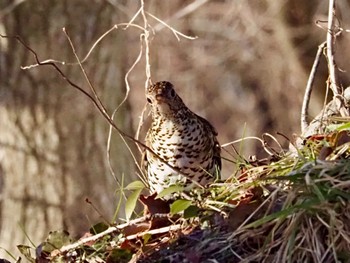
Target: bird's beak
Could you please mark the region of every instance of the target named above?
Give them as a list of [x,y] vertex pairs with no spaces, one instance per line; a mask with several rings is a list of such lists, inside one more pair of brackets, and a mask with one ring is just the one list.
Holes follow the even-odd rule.
[[163,89],[157,89],[155,97],[158,103],[159,102],[163,102],[165,99],[165,97],[163,93]]

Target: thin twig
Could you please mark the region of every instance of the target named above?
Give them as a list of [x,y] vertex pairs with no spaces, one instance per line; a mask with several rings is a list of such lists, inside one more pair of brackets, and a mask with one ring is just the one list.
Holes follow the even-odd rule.
[[[139,223],[146,220],[145,219],[144,217],[135,220],[131,223],[124,224],[110,227],[106,230],[102,232],[95,235],[84,238],[72,244],[64,246],[57,251],[61,254],[66,253],[71,250],[75,249],[87,243],[91,242],[95,242],[100,239],[106,236],[111,234],[120,232],[122,229],[133,224]],[[172,225],[164,227],[158,229],[154,229],[135,234],[119,239],[118,242],[119,244],[124,242],[127,240],[133,240],[141,237],[145,235],[155,235],[164,233],[168,233],[171,231],[175,231],[180,230],[182,226],[178,224],[176,225]]]
[[141,237],[147,235],[156,235],[165,233],[169,233],[171,231],[176,231],[181,229],[183,225],[177,224],[176,225],[172,225],[156,229],[154,229],[146,231],[136,234],[124,237],[126,238],[120,238],[119,243],[125,242],[123,241],[127,240],[133,240]]
[[[89,50],[88,52],[81,61],[81,65],[82,64],[88,59],[92,52],[99,43],[110,33],[114,30],[117,29],[121,29],[125,30],[129,27],[133,27],[142,31],[144,30],[144,28],[136,24],[130,24],[130,22],[128,23],[122,23],[116,24],[111,28],[108,30],[95,41],[92,46]],[[52,63],[59,64],[67,66],[75,66],[79,64],[75,62],[70,62],[62,61],[54,59],[49,59],[41,61],[41,63]],[[36,63],[29,65],[20,67],[23,69],[29,69],[34,68],[40,66],[40,65]]]
[[[143,108],[139,117],[139,120],[135,135],[135,139],[139,140],[140,135],[141,131],[141,129],[144,123],[144,119],[145,119],[144,117],[147,110],[147,107],[148,103],[146,102]],[[142,151],[140,147],[138,147],[141,154]]]
[[320,58],[322,54],[322,52],[327,43],[326,41],[319,45],[317,53],[310,73],[305,92],[302,106],[301,115],[301,129],[302,133],[304,133],[309,124],[307,120],[308,115],[308,111],[310,99],[314,82],[318,66],[319,66]]
[[[110,129],[108,137],[107,148],[107,158],[110,159],[110,155],[109,153],[110,149],[111,129],[115,129],[119,134],[123,140],[126,138],[136,143],[138,147],[140,146],[154,155],[165,164],[177,172],[178,172],[193,181],[179,169],[169,164],[155,153],[155,152],[143,143],[127,134],[117,127],[114,122],[114,116],[120,107],[126,100],[130,91],[130,87],[128,81],[128,76],[142,57],[143,51],[143,41],[145,45],[146,73],[146,77],[145,88],[147,88],[151,82],[150,48],[149,45],[150,29],[152,29],[148,22],[146,14],[167,26],[171,30],[173,31],[176,36],[179,35],[186,38],[191,38],[177,31],[156,17],[145,11],[145,7],[144,0],[140,0],[141,4],[140,8],[128,23],[120,23],[115,25],[107,31],[95,41],[85,57],[81,61],[78,57],[73,44],[65,29],[63,30],[68,40],[77,61],[77,63],[67,63],[67,62],[50,59],[44,61],[40,61],[35,51],[32,49],[18,36],[11,37],[2,35],[0,37],[7,38],[14,38],[18,41],[34,55],[36,63],[28,66],[20,67],[23,69],[30,69],[34,67],[48,65],[53,67],[59,74],[69,84],[80,91],[90,99],[110,125]],[[86,61],[94,49],[109,33],[115,29],[118,29],[118,26],[125,30],[129,27],[134,27],[144,31],[140,36],[141,44],[140,53],[134,63],[125,76],[126,89],[126,93],[123,100],[114,111],[111,116],[107,112],[107,111],[99,97],[82,64],[82,63]],[[91,95],[82,88],[77,85],[70,80],[65,75],[57,65],[57,64],[68,65],[79,65],[84,76],[93,95]],[[144,26],[141,26],[133,23],[140,14],[142,15]],[[114,173],[109,161],[111,171],[118,183],[119,181],[114,174]],[[131,150],[125,141],[124,141],[130,152]],[[197,183],[198,182],[192,181],[200,187],[202,186]]]
[[238,143],[240,143],[246,140],[257,140],[263,145],[264,145],[264,141],[261,138],[253,136],[246,136],[248,137],[244,137],[227,143],[221,145],[221,149],[222,148]]
[[[0,37],[7,38],[13,38],[20,42],[24,47],[32,53],[36,62],[40,66],[49,66],[53,67],[66,82],[71,86],[84,94],[94,105],[101,114],[114,129],[122,136],[138,144],[153,155],[163,163],[176,172],[177,172],[185,177],[193,183],[197,185],[198,187],[203,188],[203,186],[186,174],[180,169],[176,167],[171,165],[157,154],[149,147],[146,145],[123,131],[116,125],[107,112],[105,108],[99,100],[99,98],[96,93],[93,97],[86,91],[78,85],[71,81],[55,63],[51,62],[41,62],[36,52],[24,42],[20,36],[9,36],[0,34]],[[97,96],[97,100],[94,99],[94,96]]]
[[194,36],[196,37],[188,36],[176,30],[172,27],[167,24],[163,21],[157,17],[153,15],[152,14],[147,12],[147,14],[157,21],[164,25],[166,27],[171,30],[179,42],[180,40],[179,35],[183,37],[184,38],[191,40],[193,40],[197,38],[198,37]]
[[94,100],[99,107],[99,108],[102,112],[102,113],[110,118],[107,112],[107,110],[104,106],[95,89],[92,83],[92,82],[86,72],[84,67],[82,65],[81,61],[78,56],[76,52],[75,47],[72,42],[72,41],[67,32],[65,28],[63,28],[63,31],[70,45],[74,55],[86,80],[91,91],[94,97]]
[[334,46],[336,38],[335,25],[335,16],[336,0],[329,0],[328,20],[327,41],[327,54],[329,71],[330,81],[330,87],[333,93],[333,100],[335,101],[337,108],[342,116],[348,116],[349,114],[345,107],[344,99],[342,96],[342,92],[341,88],[339,84],[337,72],[336,70],[337,68],[334,55],[335,54],[335,50]]
[[330,88],[332,89],[333,93],[334,96],[338,96],[341,92],[338,85],[338,76],[336,70],[336,65],[334,55],[334,45],[335,41],[334,32],[335,25],[334,27],[335,6],[335,0],[329,0],[328,20],[327,41],[327,53],[329,68],[329,72],[331,83]]
[[282,146],[274,136],[268,133],[263,133],[262,136],[264,143],[264,149],[269,155],[274,156],[279,155],[279,153],[266,143],[265,137],[269,137],[271,139],[278,145],[280,149],[280,153],[284,153],[283,147]]
[[[63,28],[63,31],[71,47],[73,53],[82,72],[95,99],[101,111],[106,115],[113,121],[113,118],[114,114],[110,117],[107,111],[97,93],[82,64],[82,62],[79,58],[76,52],[75,47],[65,28]],[[120,186],[121,185],[119,179],[116,177],[112,167],[109,160],[109,152],[108,143],[107,145],[107,156],[110,169],[111,172],[114,178],[119,185]],[[108,32],[103,35],[104,36],[108,34],[112,29],[111,28]],[[97,45],[98,41],[94,43],[93,48]],[[88,57],[92,49],[91,49],[86,57]],[[122,139],[124,139],[122,135],[119,133]],[[97,40],[99,41],[102,39],[101,37]],[[126,142],[124,141],[126,146],[128,146]],[[109,139],[108,142],[110,141]]]
[[[110,118],[114,121],[114,117],[121,107],[126,101],[129,96],[130,91],[130,87],[128,79],[130,74],[135,67],[140,61],[142,57],[143,51],[143,43],[141,38],[140,45],[140,50],[139,54],[134,62],[125,75],[124,79],[126,87],[126,92],[124,97],[122,101],[114,110]],[[109,128],[107,144],[107,157],[109,168],[111,172],[115,179],[115,174],[111,165],[110,158],[110,154],[111,138],[112,134],[113,126],[110,125]],[[142,175],[142,170],[134,154],[131,150],[131,149],[125,140],[123,136],[120,136],[124,143],[128,149],[133,159],[136,166]],[[144,179],[140,177],[141,180],[145,183]],[[136,144],[139,149],[140,149],[140,145]]]
[[145,14],[144,4],[144,0],[140,0],[141,2],[141,12],[144,24],[144,32],[142,36],[143,36],[145,45],[145,52],[146,68],[146,72],[145,91],[149,85],[152,84],[151,79],[151,74],[150,55],[150,49],[149,44],[150,30],[149,32],[150,26],[147,19],[147,18]]
[[[152,85],[151,76],[150,54],[150,48],[149,43],[150,41],[149,36],[150,38],[150,33],[149,31],[151,28],[148,22],[146,15],[145,16],[144,1],[140,0],[141,4],[141,8],[140,10],[143,20],[144,26],[143,24],[144,30],[143,34],[140,36],[141,46],[141,52],[143,49],[143,43],[145,47],[145,71],[146,75],[145,88],[145,93],[147,89],[147,88],[151,83]],[[143,108],[139,117],[138,127],[137,128],[135,136],[136,139],[139,139],[139,135],[141,128],[143,124],[144,116],[145,113],[147,108],[147,103]],[[142,154],[143,150],[138,147],[139,150]]]
[[153,27],[156,32],[161,30],[165,27],[168,27],[169,22],[173,20],[179,20],[179,19],[192,13],[202,6],[203,5],[209,1],[207,0],[197,0],[195,1],[190,3],[186,6],[183,8],[179,10],[173,15],[169,18],[164,21],[159,21],[160,23]]
[[59,251],[61,253],[65,253],[73,249],[75,249],[89,242],[93,242],[96,241],[109,234],[116,233],[129,226],[140,223],[146,221],[150,219],[147,215],[146,217],[141,217],[131,221],[130,222],[110,227],[104,231],[92,236],[89,236],[85,238],[83,238],[72,244],[67,245],[60,248]]

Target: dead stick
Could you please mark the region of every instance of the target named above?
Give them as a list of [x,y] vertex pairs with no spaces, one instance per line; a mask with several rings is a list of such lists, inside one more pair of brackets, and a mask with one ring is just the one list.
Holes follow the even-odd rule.
[[338,77],[336,69],[336,64],[334,54],[335,53],[334,48],[335,41],[336,37],[335,26],[335,14],[336,0],[329,0],[328,20],[327,41],[327,54],[329,71],[330,83],[330,87],[333,93],[333,100],[335,101],[337,108],[342,116],[348,116],[349,114],[346,109],[344,99],[342,96],[342,91],[339,84]]
[[[59,254],[62,254],[74,249],[75,249],[87,243],[91,242],[95,242],[100,239],[107,235],[117,232],[130,225],[131,225],[132,222],[133,224],[141,222],[146,218],[142,217],[135,220],[129,223],[111,227],[104,231],[95,235],[84,238],[83,238],[72,244],[71,244],[64,246],[59,249]],[[133,240],[141,237],[147,234],[154,235],[158,234],[167,233],[171,231],[176,231],[180,229],[181,229],[181,225],[177,224],[178,225],[172,225],[165,227],[161,227],[163,228],[149,230],[135,234],[123,237],[118,242],[119,244],[122,243],[127,240]],[[55,255],[57,255],[56,253],[55,251]]]
[[[5,38],[11,38],[16,39],[20,43],[33,55],[36,62],[38,66],[49,66],[53,67],[66,82],[71,86],[81,92],[88,97],[97,109],[112,127],[122,136],[134,142],[141,146],[148,151],[153,155],[159,160],[174,171],[179,173],[185,177],[193,183],[200,188],[204,187],[201,185],[187,174],[180,169],[170,164],[157,154],[149,147],[145,144],[136,139],[120,129],[114,122],[111,118],[107,112],[105,108],[99,101],[95,100],[93,95],[91,95],[81,87],[70,80],[56,64],[56,63],[51,60],[46,60],[47,62],[40,61],[38,56],[36,52],[28,45],[24,41],[19,35],[13,36],[9,36],[0,34],[0,37]],[[80,66],[82,61],[78,60]]]
[[302,133],[304,133],[309,124],[307,120],[308,114],[309,104],[313,86],[315,77],[319,64],[321,55],[323,50],[326,45],[326,41],[319,45],[317,53],[310,73],[305,92],[302,106],[301,115],[301,127]]
[[130,235],[120,239],[119,242],[120,243],[124,242],[126,240],[133,240],[141,237],[147,234],[151,235],[155,235],[159,234],[168,233],[171,231],[176,231],[181,229],[183,227],[179,224],[175,225],[172,225],[164,227],[158,229],[154,229],[146,231],[136,234]]
[[142,217],[131,221],[127,223],[109,227],[109,228],[104,231],[92,236],[89,236],[85,238],[83,238],[72,244],[67,245],[60,248],[59,251],[61,253],[65,253],[71,250],[79,247],[89,242],[94,242],[109,234],[115,233],[120,231],[125,228],[133,224],[136,224],[145,221],[149,219],[149,217]]

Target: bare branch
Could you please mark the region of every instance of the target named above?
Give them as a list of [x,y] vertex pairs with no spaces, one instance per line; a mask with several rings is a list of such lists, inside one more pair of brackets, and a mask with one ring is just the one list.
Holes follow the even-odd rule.
[[328,21],[327,42],[327,54],[329,66],[329,71],[331,83],[331,88],[333,92],[334,96],[341,94],[341,90],[339,89],[338,82],[338,76],[336,70],[336,65],[334,55],[334,47],[335,39],[334,32],[335,24],[334,26],[335,6],[335,0],[329,0],[329,6]]
[[349,116],[349,113],[345,106],[345,101],[342,95],[342,90],[339,84],[337,72],[336,70],[337,68],[334,56],[335,51],[334,50],[334,46],[337,35],[335,31],[335,9],[336,5],[335,0],[329,0],[328,20],[327,43],[327,54],[329,71],[330,79],[330,87],[333,93],[333,98],[342,117],[343,116]]
[[175,13],[175,14],[165,21],[159,21],[160,23],[153,27],[155,31],[159,31],[161,30],[165,27],[168,27],[168,23],[173,20],[177,20],[195,11],[200,7],[209,1],[207,0],[197,0],[189,4]]
[[141,217],[127,223],[109,227],[109,228],[102,232],[95,235],[84,238],[83,238],[72,244],[67,245],[62,247],[59,249],[59,253],[65,253],[73,249],[75,249],[89,242],[98,240],[109,234],[118,233],[123,229],[131,225],[132,225],[149,220],[149,217]]
[[[240,139],[235,140],[221,145],[221,147],[222,149],[235,144],[240,143],[247,140],[256,140],[260,142],[262,147],[268,155],[275,156],[273,155],[277,154],[272,151],[270,146],[268,145],[267,144],[265,140],[258,137],[252,136],[245,136],[247,137],[243,137]],[[276,138],[274,138],[271,134],[265,133],[264,133],[262,137],[270,137],[276,144],[280,146],[281,150],[282,148]]]
[[[129,69],[125,75],[124,79],[126,86],[126,93],[121,103],[116,107],[111,116],[111,118],[114,122],[114,117],[120,108],[126,101],[129,95],[130,91],[130,87],[128,79],[130,74],[135,67],[140,61],[142,57],[143,51],[143,41],[144,40],[140,39],[140,50],[139,54],[133,64]],[[115,174],[111,165],[110,158],[110,154],[111,138],[112,134],[113,126],[110,125],[109,130],[107,142],[107,158],[109,166],[109,168],[111,172],[115,179]],[[122,140],[123,140],[131,155],[133,159],[136,166],[140,172],[142,174],[144,173],[143,172],[134,154],[129,146],[126,142],[123,136],[120,136]],[[140,177],[140,178],[145,185],[147,185],[145,180],[144,177]],[[136,144],[140,152],[141,152],[141,148],[140,148],[139,144]],[[138,140],[138,136],[135,136],[135,139]]]
[[[204,187],[201,185],[179,169],[171,165],[162,158],[155,153],[152,149],[143,143],[137,140],[133,137],[121,130],[114,122],[107,112],[103,105],[99,105],[102,103],[94,99],[95,98],[78,85],[71,81],[54,62],[41,62],[36,52],[28,45],[23,41],[21,37],[17,36],[9,36],[0,34],[0,37],[7,38],[13,38],[20,42],[24,47],[32,53],[36,62],[40,66],[48,66],[53,67],[66,82],[71,86],[84,94],[91,101],[101,114],[114,129],[122,136],[138,144],[153,155],[170,168],[184,176],[190,180],[200,188]],[[96,93],[97,99],[98,97]]]
[[74,46],[71,39],[68,34],[65,28],[63,28],[63,31],[67,38],[72,49],[74,55],[87,82],[90,89],[93,94],[95,99],[94,100],[98,106],[98,107],[103,115],[110,117],[109,116],[107,112],[107,111],[99,97],[94,87],[85,70],[81,63],[81,62],[77,54]]
[[319,65],[320,59],[322,52],[326,45],[326,41],[319,45],[317,53],[310,73],[305,92],[302,106],[301,117],[301,129],[302,133],[304,133],[309,124],[307,120],[309,104],[313,86],[316,73]]
[[[110,33],[114,30],[120,28],[124,30],[128,27],[134,27],[140,30],[144,31],[144,28],[136,24],[130,24],[130,22],[128,23],[122,23],[116,24],[111,28],[108,30],[95,41],[90,49],[83,59],[81,60],[81,64],[82,64],[88,59],[92,52],[99,43]],[[68,62],[52,59],[48,59],[40,62],[43,63],[54,63],[63,65],[72,66],[79,65],[78,63],[74,62]],[[26,65],[28,66],[23,66],[22,69],[30,69],[39,66],[39,64],[35,63],[37,64]]]
[[[151,82],[150,48],[149,45],[150,30],[153,30],[149,24],[147,18],[148,14],[158,21],[162,21],[161,20],[145,11],[144,0],[140,0],[141,4],[140,8],[128,23],[119,23],[108,30],[96,40],[86,55],[82,60],[78,57],[73,44],[65,29],[63,29],[71,47],[77,62],[73,63],[67,63],[67,62],[50,59],[43,61],[39,60],[37,53],[31,48],[18,36],[12,36],[0,35],[0,37],[7,38],[14,38],[24,46],[28,50],[31,52],[35,59],[36,64],[20,67],[23,69],[30,69],[39,66],[52,66],[68,84],[81,92],[90,99],[97,109],[108,122],[112,128],[116,130],[121,137],[135,142],[137,146],[140,146],[154,155],[162,162],[175,171],[176,171],[183,175],[192,181],[189,177],[177,168],[169,164],[154,152],[153,150],[143,143],[119,129],[114,122],[113,117],[120,107],[126,100],[130,91],[130,87],[128,81],[128,77],[130,73],[141,59],[143,54],[143,48],[145,48],[146,72],[146,78],[145,87],[146,89]],[[139,55],[125,76],[126,90],[125,96],[121,104],[119,104],[115,111],[110,116],[99,97],[82,64],[85,60],[86,61],[96,46],[111,32],[119,27],[126,30],[129,27],[134,27],[142,31],[140,38],[141,46]],[[65,65],[79,65],[80,68],[86,80],[91,91],[92,95],[76,84],[71,81],[63,72],[59,67],[58,64]],[[141,14],[145,26],[141,26],[133,23],[133,21]],[[167,26],[176,36],[179,35],[183,37],[190,38],[167,25]],[[110,142],[111,130],[110,129],[107,147],[108,152],[110,148],[109,146]],[[197,182],[193,181],[196,184],[201,187]],[[107,153],[108,159],[109,157],[109,153]]]
[[187,39],[193,40],[197,38],[198,37],[194,36],[196,37],[188,36],[176,30],[160,19],[150,13],[147,12],[148,15],[152,17],[152,18],[156,20],[166,27],[171,30],[179,42],[180,40],[179,36],[180,36]]
[[146,72],[145,91],[147,88],[151,83],[151,72],[150,57],[149,38],[150,34],[149,29],[150,27],[147,18],[145,14],[144,4],[144,0],[140,0],[141,2],[141,12],[144,23],[144,34],[141,36],[144,38],[146,54],[145,53],[146,67]]

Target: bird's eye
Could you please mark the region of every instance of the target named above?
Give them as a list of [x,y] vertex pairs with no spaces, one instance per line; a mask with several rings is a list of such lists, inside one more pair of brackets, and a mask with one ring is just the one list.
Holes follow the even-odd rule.
[[171,89],[170,94],[170,95],[173,99],[175,96],[175,90],[173,89]]
[[147,98],[147,102],[151,104],[152,104],[152,102],[150,98]]

